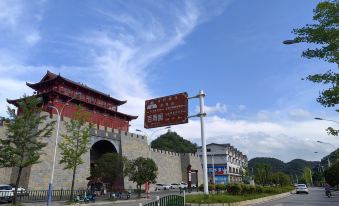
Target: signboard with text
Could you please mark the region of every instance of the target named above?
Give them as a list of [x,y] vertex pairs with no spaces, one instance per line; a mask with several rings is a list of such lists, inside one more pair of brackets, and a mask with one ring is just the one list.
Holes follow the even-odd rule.
[[147,100],[145,102],[145,111],[144,128],[153,128],[166,126],[187,123],[188,121],[188,94],[186,92],[173,95]]

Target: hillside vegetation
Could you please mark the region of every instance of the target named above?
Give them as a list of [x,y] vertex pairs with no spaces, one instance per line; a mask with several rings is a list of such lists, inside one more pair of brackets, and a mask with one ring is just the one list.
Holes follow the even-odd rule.
[[175,132],[169,132],[171,131],[168,132],[158,137],[158,138],[151,142],[151,147],[157,149],[175,152],[180,153],[196,153],[197,147],[197,145],[185,139],[179,135]]
[[272,172],[283,172],[290,175],[294,176],[295,174],[299,176],[301,176],[303,173],[304,168],[307,167],[312,168],[316,166],[316,165],[320,163],[316,161],[308,161],[300,159],[295,159],[287,163],[285,163],[282,161],[278,159],[274,158],[261,157],[257,157],[252,159],[247,163],[251,173],[251,168],[256,168],[254,167],[258,164],[267,164],[271,166]]

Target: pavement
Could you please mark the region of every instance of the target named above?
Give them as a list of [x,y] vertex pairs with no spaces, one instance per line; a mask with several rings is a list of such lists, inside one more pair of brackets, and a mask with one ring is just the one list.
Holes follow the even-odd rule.
[[331,198],[329,198],[325,195],[325,191],[324,188],[309,188],[309,194],[293,194],[285,198],[260,204],[256,204],[256,206],[308,206],[338,206],[339,204],[339,195],[338,193],[334,194]]

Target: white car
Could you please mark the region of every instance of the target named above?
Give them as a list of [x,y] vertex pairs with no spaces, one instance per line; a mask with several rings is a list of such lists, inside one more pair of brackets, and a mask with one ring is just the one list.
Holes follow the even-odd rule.
[[180,186],[180,184],[176,183],[172,183],[171,186],[172,189],[178,189]]
[[156,192],[158,190],[167,190],[171,189],[171,185],[167,184],[156,184],[155,187]]
[[6,185],[2,184],[0,186],[0,201],[2,201],[11,202],[13,195],[12,187],[10,185]]
[[179,188],[183,189],[188,188],[188,184],[184,182],[181,182]]
[[309,194],[309,191],[306,185],[307,184],[298,184],[296,188],[296,194],[303,193]]

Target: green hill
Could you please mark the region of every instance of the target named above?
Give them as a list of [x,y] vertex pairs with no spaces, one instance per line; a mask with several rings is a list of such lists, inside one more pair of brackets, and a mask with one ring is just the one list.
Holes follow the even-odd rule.
[[196,153],[197,147],[197,145],[190,142],[179,135],[175,132],[169,132],[171,131],[168,132],[158,137],[158,138],[151,142],[151,147],[157,149],[170,151],[180,153]]
[[315,161],[308,161],[300,159],[295,159],[287,163],[285,163],[282,161],[278,159],[274,158],[261,157],[257,157],[250,160],[249,160],[248,164],[250,171],[251,169],[256,167],[254,166],[261,163],[268,164],[272,167],[272,172],[283,172],[293,176],[296,175],[301,176],[305,167],[313,168],[319,164],[319,162]]

